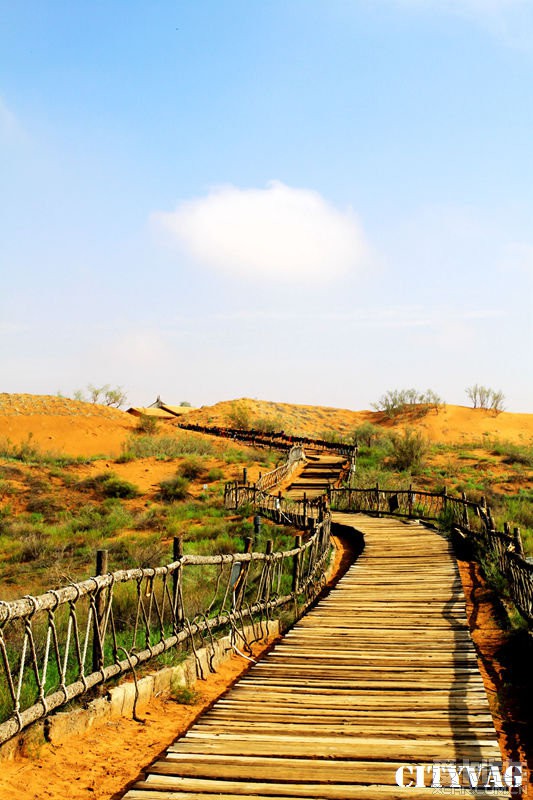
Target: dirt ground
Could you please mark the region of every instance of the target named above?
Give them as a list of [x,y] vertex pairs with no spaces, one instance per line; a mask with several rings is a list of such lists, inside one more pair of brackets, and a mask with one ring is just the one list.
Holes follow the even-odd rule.
[[[6,800],[88,800],[110,800],[115,797],[120,797],[130,783],[178,737],[184,733],[202,711],[212,705],[221,694],[251,666],[249,661],[236,654],[226,663],[221,665],[218,670],[196,685],[198,696],[193,704],[184,705],[169,699],[156,698],[140,714],[143,724],[127,718],[119,718],[91,730],[76,740],[64,742],[58,745],[28,746],[27,754],[11,762],[3,762],[0,766],[0,797]],[[263,645],[253,645],[254,658],[270,646],[271,642]]]

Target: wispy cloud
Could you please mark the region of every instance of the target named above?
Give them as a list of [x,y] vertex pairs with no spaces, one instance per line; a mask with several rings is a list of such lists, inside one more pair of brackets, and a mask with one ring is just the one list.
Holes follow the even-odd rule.
[[485,28],[494,36],[508,46],[523,49],[530,49],[533,44],[533,3],[529,0],[381,0],[386,4],[421,13],[438,13],[451,15],[469,20]]
[[[431,308],[415,305],[367,306],[355,308],[349,312],[332,310],[315,314],[297,309],[286,311],[273,309],[266,311],[245,309],[227,313],[223,312],[212,315],[210,319],[227,323],[256,322],[291,322],[301,325],[320,322],[336,323],[357,328],[378,329],[437,328],[446,325],[461,322],[467,323],[499,318],[504,314],[500,309],[490,308],[476,308],[459,310],[448,307],[435,307]],[[201,324],[205,324],[204,318]]]
[[0,97],[0,135],[4,138],[11,138],[20,136],[22,132],[20,124],[16,116],[1,96]]
[[353,210],[340,210],[331,205],[316,191],[290,187],[278,181],[273,181],[264,189],[242,189],[232,186],[224,186],[212,189],[207,196],[181,203],[173,213],[156,212],[152,216],[152,222],[165,232],[196,262],[233,276],[255,280],[268,280],[276,282],[327,281],[364,267],[368,260],[369,250],[361,224]]

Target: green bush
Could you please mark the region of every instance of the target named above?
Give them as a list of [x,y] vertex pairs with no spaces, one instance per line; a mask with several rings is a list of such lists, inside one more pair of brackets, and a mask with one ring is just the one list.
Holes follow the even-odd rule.
[[221,480],[224,478],[224,473],[222,469],[218,467],[210,469],[207,475],[207,482],[213,482]]
[[390,434],[389,439],[390,443],[389,447],[391,456],[390,461],[391,466],[399,470],[405,470],[409,469],[413,472],[419,471],[429,450],[429,443],[420,432],[411,429],[407,429],[401,434]]
[[353,433],[353,444],[364,445],[370,448],[375,442],[376,444],[383,435],[382,430],[377,426],[369,422],[365,422],[358,426]]
[[94,491],[104,497],[111,498],[121,498],[126,499],[138,496],[138,490],[136,486],[122,479],[112,472],[104,472],[94,476],[91,476],[79,482],[76,488],[82,491]]
[[147,414],[141,413],[139,419],[138,423],[135,430],[142,434],[151,435],[155,435],[158,430],[158,419],[155,417]]
[[172,478],[159,482],[159,495],[161,499],[167,502],[172,502],[176,500],[182,500],[187,496],[189,487],[189,481],[182,476],[179,475]]
[[251,415],[249,410],[244,402],[234,401],[231,405],[229,412],[227,414],[228,423],[231,427],[241,429],[247,429],[251,428]]
[[109,498],[115,498],[130,499],[136,497],[138,494],[138,490],[135,485],[118,477],[111,477],[102,483],[101,488],[103,496]]
[[181,476],[189,480],[198,480],[205,472],[205,465],[196,458],[190,458],[183,461],[179,466],[178,471]]

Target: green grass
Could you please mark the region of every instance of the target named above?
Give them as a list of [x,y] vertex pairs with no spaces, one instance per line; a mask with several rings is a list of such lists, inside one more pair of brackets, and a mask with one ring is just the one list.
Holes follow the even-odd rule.
[[519,464],[533,468],[533,445],[520,445],[505,441],[496,440],[493,444],[492,451],[495,455],[503,456],[504,462],[510,464]]
[[70,466],[80,464],[87,464],[100,459],[105,459],[106,455],[98,455],[87,457],[78,457],[66,455],[51,451],[42,450],[37,444],[33,442],[33,438],[30,433],[24,442],[17,444],[12,443],[8,438],[0,441],[0,458],[17,461],[27,464],[33,464],[63,466]]
[[175,436],[163,435],[138,435],[129,437],[122,447],[122,460],[128,460],[152,457],[161,460],[170,460],[192,455],[213,455],[217,452],[212,442],[192,433],[181,433]]

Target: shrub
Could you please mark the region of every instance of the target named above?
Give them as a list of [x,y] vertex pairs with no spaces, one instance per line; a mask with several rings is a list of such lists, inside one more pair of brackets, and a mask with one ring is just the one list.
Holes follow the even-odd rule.
[[247,429],[251,427],[251,415],[249,410],[245,403],[241,401],[240,402],[234,401],[227,415],[228,422],[232,428]]
[[423,463],[429,448],[429,443],[419,431],[415,431],[411,429],[407,429],[401,434],[391,434],[389,438],[390,442],[391,461],[391,465],[397,469],[402,470],[409,469],[413,471],[419,470]]
[[182,462],[179,467],[179,475],[190,480],[195,480],[201,477],[205,471],[205,466],[196,458],[189,458]]
[[64,506],[57,501],[54,497],[47,495],[37,495],[29,499],[26,505],[27,512],[40,514],[49,521],[54,520],[57,516],[58,512],[64,510]]
[[135,429],[138,432],[142,434],[153,435],[157,433],[158,427],[158,422],[157,418],[141,412],[138,423]]
[[221,480],[224,478],[224,473],[222,469],[218,467],[210,469],[207,475],[207,482],[213,482]]
[[364,445],[370,447],[381,438],[382,432],[380,428],[369,422],[365,422],[358,426],[353,433],[353,440],[354,444]]
[[119,498],[128,499],[136,497],[138,494],[138,488],[133,484],[118,477],[114,477],[112,476],[102,483],[101,488],[103,496],[109,498]]
[[159,495],[161,499],[167,502],[172,502],[176,500],[182,500],[187,496],[189,487],[189,481],[182,476],[179,475],[172,478],[159,482]]
[[284,429],[282,418],[279,415],[271,418],[265,417],[256,418],[253,422],[253,428],[256,430],[266,434],[272,434],[280,432]]
[[114,472],[104,472],[94,476],[89,477],[78,483],[76,488],[82,491],[94,491],[107,498],[132,498],[138,496],[138,490],[136,486],[120,478]]

